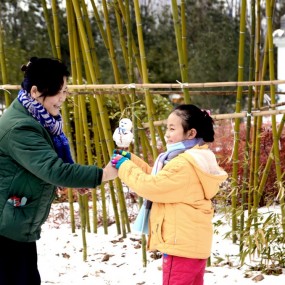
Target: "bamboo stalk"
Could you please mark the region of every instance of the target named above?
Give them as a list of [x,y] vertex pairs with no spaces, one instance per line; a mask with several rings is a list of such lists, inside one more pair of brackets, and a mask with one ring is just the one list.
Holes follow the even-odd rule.
[[[186,38],[183,38],[183,42],[182,44],[182,39],[180,22],[178,14],[178,11],[177,0],[173,0],[171,1],[172,5],[172,11],[174,26],[178,56],[182,81],[184,84],[184,82],[188,82],[188,67],[187,69],[188,64],[186,61],[186,53],[187,49],[183,50],[183,48],[185,49],[186,43],[185,45]],[[182,25],[184,29],[183,32],[184,32],[183,36],[185,37],[186,35],[185,31],[186,27],[185,18],[185,3],[186,2],[182,1],[181,6],[183,10],[181,11],[182,17],[184,21],[183,25]],[[186,103],[190,103],[190,101],[189,90],[183,85],[181,85],[184,94],[185,102]]]
[[[142,77],[142,66],[140,58],[140,55],[137,47],[132,33],[131,34],[131,41],[132,53],[134,56],[137,66],[139,75]],[[126,13],[126,9],[122,1],[123,0],[118,0],[118,2],[123,18],[126,24],[127,20],[127,16],[128,17]]]
[[[71,65],[71,71],[73,84],[77,83],[76,68],[75,62],[74,41],[74,35],[75,31],[74,26],[74,15],[71,4],[71,0],[66,0],[67,23],[69,34],[68,40],[69,40],[70,59]],[[73,202],[74,202],[73,194],[73,190],[70,188],[68,188],[68,197],[69,207],[71,219],[71,223],[72,233],[75,233],[75,227],[74,210],[74,206]],[[75,151],[73,146],[72,149],[73,157],[76,159]]]
[[[272,27],[273,23],[272,16],[272,12],[275,1],[266,0],[266,10],[267,26],[268,34],[267,32],[269,47],[269,75],[271,80],[275,78],[274,63],[274,58],[273,33],[273,29]],[[272,128],[273,144],[276,173],[277,179],[277,186],[280,194],[283,190],[282,173],[281,167],[279,147],[279,141],[277,132],[276,121],[276,117],[274,114],[271,116]],[[279,197],[280,202],[282,219],[283,236],[285,239],[285,211],[284,194]],[[275,104],[276,100],[275,95],[275,86],[270,84],[270,90],[271,104]]]
[[[53,43],[53,40],[50,44],[55,45],[55,49],[56,53],[55,57],[57,56],[58,59],[61,59],[60,38],[60,34],[58,21],[57,4],[55,0],[52,0],[52,12],[53,16],[54,32],[54,37],[55,41]],[[76,161],[76,156],[74,148],[73,142],[69,117],[69,112],[67,104],[66,100],[62,105],[63,128],[68,139],[71,151]],[[73,198],[73,193],[72,189],[68,189],[68,196]],[[74,211],[73,204],[70,208],[71,216],[72,218],[74,215]],[[73,223],[72,230],[75,230],[75,221],[71,222]],[[69,205],[71,205],[74,199],[70,200],[72,199],[69,200]],[[85,241],[83,241],[83,244],[85,244]],[[51,39],[53,38],[51,34]]]
[[[121,77],[117,63],[112,36],[111,29],[109,21],[109,13],[107,7],[107,3],[105,0],[102,2],[103,6],[103,11],[105,22],[107,37],[109,52],[110,59],[112,63],[112,66],[115,80],[116,84],[121,82]],[[118,179],[116,180],[118,197],[120,207],[121,217],[121,222],[123,235],[125,238],[126,234],[126,227],[128,231],[130,231],[130,227],[129,225],[126,206],[121,182]],[[118,96],[120,108],[121,112],[123,112],[125,108],[123,97],[120,93]],[[113,202],[114,200],[114,196],[113,198]]]
[[[7,72],[5,60],[4,40],[4,38],[2,30],[2,24],[0,20],[0,64],[1,68],[2,80],[3,84],[7,83]],[[9,92],[5,92],[5,105],[8,107],[11,103],[10,93]],[[0,86],[0,89],[6,90],[6,88],[1,88]]]
[[[94,71],[96,75],[97,81],[100,82],[101,80],[101,76],[98,58],[96,53],[95,42],[94,38],[93,37],[91,24],[89,19],[88,14],[87,6],[84,0],[81,3],[82,11],[84,19],[84,23],[86,28],[87,37],[89,46],[90,46],[89,51],[91,55],[92,63],[94,67]],[[86,72],[86,76],[90,76],[90,72]]]
[[[84,136],[83,137],[84,130],[84,125],[81,119],[82,110],[81,106],[82,102],[82,97],[74,98],[74,118],[75,128],[76,146],[77,162],[81,164],[85,164],[85,159]],[[83,246],[83,260],[86,261],[87,257],[87,251],[86,230],[90,231],[89,209],[89,205],[87,195],[81,195],[77,192],[80,211],[81,227],[81,231]],[[82,67],[81,65],[82,59],[80,56],[80,44],[78,39],[79,37],[75,28],[74,28],[74,19],[72,9],[70,4],[70,12],[71,18],[69,27],[73,28],[71,32],[74,40],[70,48],[73,48],[74,59],[75,65],[75,75],[77,83],[82,83]]]
[[[102,127],[100,123],[100,117],[97,115],[99,114],[98,107],[96,101],[92,95],[89,95],[90,107],[91,114],[92,120],[92,124],[93,136],[95,147],[97,162],[98,167],[103,167],[102,153],[107,153],[107,149],[105,144],[100,142],[100,137],[103,136],[103,132]],[[102,216],[104,233],[107,234],[108,232],[108,222],[106,202],[106,195],[104,185],[100,185],[101,198],[102,206]],[[95,205],[97,201],[97,197],[95,192],[93,191],[92,199],[93,203],[93,232],[97,233],[98,222],[97,215],[97,208]],[[114,215],[117,227],[118,233],[120,228],[120,223],[118,215],[118,211],[115,203],[113,206],[114,210]],[[102,152],[100,146],[102,146]],[[102,140],[103,142],[103,137]]]
[[55,41],[51,25],[50,20],[46,3],[46,0],[42,0],[41,2],[42,2],[43,11],[48,33],[51,46],[52,50],[53,57],[55,57],[57,56],[57,52],[55,44]]
[[[237,204],[238,182],[239,155],[239,142],[240,138],[239,136],[240,122],[240,118],[235,118],[234,131],[234,142],[233,159],[232,182],[231,180],[232,194],[232,237],[233,243],[236,243],[238,238],[236,232],[237,234]],[[246,0],[241,0],[240,24],[239,49],[238,64],[238,82],[242,82],[244,79],[244,55],[245,35],[246,13]],[[241,110],[241,102],[242,86],[238,86],[236,99],[236,103],[235,110],[238,114]]]
[[[251,116],[247,116],[246,125],[246,140],[244,156],[243,171],[242,186],[241,193],[242,197],[241,206],[240,229],[240,252],[242,254],[245,242],[244,238],[245,234],[244,232],[245,222],[245,211],[246,207],[245,206],[247,202],[249,194],[249,178],[248,180],[249,172],[249,168],[251,164],[250,158],[251,144],[250,140],[251,134]],[[255,37],[255,1],[251,1],[251,33],[250,48],[249,81],[254,80],[254,59]],[[252,113],[252,100],[253,88],[249,86],[248,107],[247,113]]]
[[[256,122],[254,148],[255,155],[254,160],[253,186],[253,201],[252,212],[251,216],[255,221],[255,230],[257,230],[257,222],[258,206],[261,194],[260,190],[259,171],[260,160],[261,142],[261,138],[260,134],[261,130],[263,117],[258,117]],[[266,34],[265,38],[263,59],[262,68],[260,76],[261,79],[265,78],[267,72],[268,66],[268,38]],[[256,107],[261,108],[263,106],[264,92],[265,94],[264,86],[260,86],[259,91],[258,98],[256,98]],[[260,15],[260,0],[257,6],[259,14],[259,20],[261,22]],[[261,29],[261,25],[259,21],[259,37],[262,32]],[[249,219],[248,224],[248,230],[251,225],[251,219]]]
[[[85,28],[82,21],[79,4],[77,0],[72,0],[73,4],[79,31],[80,33],[80,39],[82,42],[83,49],[86,57],[86,62],[88,69],[89,74],[90,72],[90,80],[95,83],[97,80],[96,74],[92,65],[92,62],[90,54],[88,51],[89,49],[86,32],[85,33]],[[114,143],[112,137],[110,122],[104,101],[104,98],[100,95],[96,96],[96,97],[103,127],[104,137],[106,141],[109,154],[108,157],[104,156],[105,162],[108,162],[113,151],[114,147]],[[121,183],[118,182],[118,179],[116,179],[118,196],[119,203],[121,207],[120,210],[122,215],[121,215],[123,235],[126,236],[125,226],[128,226],[128,221],[126,218],[126,213],[125,209]],[[112,188],[111,191],[112,194]]]
[[[134,73],[133,56],[132,43],[131,22],[129,0],[125,0],[126,16],[127,39],[128,48],[127,50],[128,52],[128,78],[130,83],[135,81],[134,80]],[[137,117],[135,115],[136,109],[136,105],[132,104],[132,119],[133,123],[134,143],[134,153],[139,156],[140,153],[139,138],[141,138],[142,145],[146,145],[143,143],[147,141],[146,137],[139,136],[138,123]],[[142,253],[142,257],[143,267],[147,267],[147,255],[146,238],[144,234],[142,234],[141,239],[141,243],[142,247],[141,249]],[[135,89],[130,89],[132,102],[133,103],[136,101],[136,93]],[[143,198],[139,197],[139,207],[141,207],[143,202]]]
[[[142,70],[142,75],[143,83],[148,83],[148,77],[147,68],[146,57],[143,38],[142,26],[140,12],[139,6],[139,2],[138,0],[134,0],[135,15],[137,30],[139,46]],[[152,97],[151,99],[150,93],[148,89],[146,89],[145,92],[145,96],[146,106],[147,108],[148,120],[150,124],[149,129],[150,127],[150,132],[152,147],[153,158],[156,159],[157,155],[158,155],[156,138],[155,135],[155,131],[153,123],[154,119],[153,112]]]
[[[227,87],[250,86],[261,86],[278,85],[285,84],[285,80],[265,80],[261,81],[253,81],[231,82],[215,82],[193,83],[177,83],[179,84],[171,83],[143,83],[137,84],[133,83],[129,84],[94,84],[72,85],[68,85],[69,90],[77,89],[82,90],[99,89],[109,89],[111,90],[126,89],[181,89],[182,84],[184,88],[208,88],[213,87],[211,88]],[[0,88],[10,90],[15,90],[20,89],[20,85],[5,84],[0,86]]]
[[[109,15],[107,7],[107,3],[106,0],[103,0],[102,3],[103,7],[103,11],[105,22],[106,29],[107,35],[108,45],[109,49],[110,59],[112,65],[114,77],[117,84],[121,83],[121,76],[119,71],[115,52],[114,47],[111,30],[109,19]],[[118,96],[119,104],[121,112],[125,109],[125,105],[123,99],[123,97],[119,94]]]
[[95,19],[99,29],[101,35],[107,51],[109,54],[109,49],[107,37],[106,33],[103,27],[103,22],[100,17],[98,11],[98,10],[95,4],[94,0],[91,0],[91,4],[93,9]]
[[51,2],[52,6],[52,12],[53,18],[54,30],[55,42],[56,54],[59,59],[61,59],[62,58],[61,53],[60,36],[59,28],[58,15],[57,3],[56,0],[52,0]]
[[[250,175],[249,182],[248,205],[248,215],[250,217],[253,204],[253,199],[255,179],[255,173],[256,167],[255,169],[256,163],[255,165],[256,150],[260,145],[256,144],[258,133],[257,123],[260,118],[256,116],[253,121],[252,144],[251,155]],[[255,74],[254,78],[257,82],[260,78],[260,50],[261,50],[260,46],[261,28],[260,5],[260,0],[257,0],[257,3],[255,3],[255,0],[252,0],[252,6],[256,6],[256,13],[251,17],[255,17]],[[258,110],[258,104],[259,86],[255,86],[254,93],[254,107]],[[249,232],[248,222],[246,231]]]
[[[122,53],[127,72],[129,75],[130,71],[129,69],[130,67],[129,60],[132,60],[132,58],[129,58],[133,56],[131,42],[131,37],[127,36],[128,40],[129,38],[130,40],[130,46],[128,42],[128,45],[126,44],[124,32],[122,23],[123,21],[121,17],[120,8],[117,0],[114,0],[114,7],[116,20],[119,33],[120,47],[121,45]],[[134,82],[134,78],[133,76],[131,82],[129,79],[129,83],[130,83]],[[126,28],[128,29],[128,24],[130,24],[126,22]],[[129,50],[130,48],[131,52],[129,54]],[[128,12],[126,13],[129,13],[129,9],[127,10]],[[126,1],[126,5],[128,5],[127,3]],[[131,29],[129,32],[131,33]],[[133,65],[132,63],[132,67],[133,69]],[[127,33],[128,34],[128,30],[127,32]]]
[[[84,130],[86,146],[87,146],[86,151],[87,152],[88,164],[93,164],[93,156],[91,151],[91,147],[90,138],[87,119],[85,98],[81,96],[77,101],[78,113],[78,118],[80,119],[79,130],[77,127],[75,130],[78,135],[76,141],[79,142],[78,149],[80,152],[80,158],[82,159],[81,163],[85,163],[85,153],[83,147],[81,148],[79,147],[84,146],[84,141],[83,130]],[[86,61],[85,53],[82,53],[83,61],[80,56],[82,48],[80,38],[78,34],[77,36],[75,21],[74,23],[74,39],[78,39],[74,41],[74,50],[76,57],[75,61],[76,65],[76,76],[78,83],[82,84],[83,80],[82,71],[82,62],[85,63]],[[87,198],[89,196],[83,195],[84,199],[78,200],[80,201],[82,200],[85,204],[84,206],[86,210],[84,213],[85,215],[84,220],[86,225],[88,225],[84,227],[90,232],[90,227],[89,206],[89,202]],[[93,204],[92,208],[93,212],[93,227],[95,224],[96,228],[98,223],[97,220],[97,208],[96,201],[96,191],[92,190],[92,199]],[[88,79],[89,70],[84,71]],[[87,253],[87,248],[83,250]],[[82,11],[84,11],[84,2]],[[84,64],[85,69],[87,64]],[[75,112],[77,109],[75,105]],[[85,233],[82,237],[84,238]],[[84,258],[86,255],[84,253]]]
[[[187,31],[186,26],[187,28],[186,13],[186,5],[185,0],[181,0],[181,35],[182,49],[183,59],[185,63],[185,72],[187,76],[187,78],[186,82],[188,82],[188,56],[187,37]],[[188,102],[189,101],[185,101],[185,103],[190,103],[190,101]],[[191,99],[189,98],[187,98],[187,100]]]

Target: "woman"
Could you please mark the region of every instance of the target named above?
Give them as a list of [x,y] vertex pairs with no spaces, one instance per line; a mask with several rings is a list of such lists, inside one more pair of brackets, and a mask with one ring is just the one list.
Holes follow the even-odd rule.
[[37,285],[41,283],[40,276],[37,266],[37,257],[36,240],[40,239],[41,226],[47,219],[57,186],[76,188],[94,188],[103,182],[117,177],[117,172],[109,163],[103,170],[94,165],[82,165],[74,163],[70,151],[68,141],[62,130],[62,122],[60,112],[60,107],[66,99],[68,93],[67,86],[67,80],[69,73],[65,65],[58,60],[54,59],[33,57],[27,65],[21,66],[25,76],[18,96],[6,110],[0,120],[0,285]]

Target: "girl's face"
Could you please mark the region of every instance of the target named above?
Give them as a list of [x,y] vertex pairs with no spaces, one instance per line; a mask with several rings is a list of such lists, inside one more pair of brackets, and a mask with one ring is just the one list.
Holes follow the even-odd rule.
[[182,119],[174,113],[171,113],[168,118],[167,121],[167,128],[165,136],[166,143],[168,144],[172,144],[183,141],[187,139],[192,139],[194,138],[196,134],[196,130],[194,129],[188,130],[185,134],[182,124]]
[[62,88],[56,95],[52,96],[40,97],[41,93],[39,92],[38,91],[36,86],[33,86],[31,90],[31,96],[45,107],[45,108],[52,116],[56,116],[59,115],[61,106],[66,99],[67,94],[68,94],[66,77],[64,77],[64,82]]

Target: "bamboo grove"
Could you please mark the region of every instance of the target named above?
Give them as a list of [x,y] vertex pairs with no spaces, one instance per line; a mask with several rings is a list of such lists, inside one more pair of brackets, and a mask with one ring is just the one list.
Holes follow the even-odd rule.
[[[160,152],[157,144],[158,138],[165,147],[163,132],[164,121],[158,121],[154,99],[155,91],[174,89],[180,90],[185,103],[190,103],[195,88],[230,86],[236,88],[235,114],[212,114],[215,120],[226,120],[230,119],[234,121],[234,138],[232,162],[232,173],[229,173],[230,179],[231,219],[232,229],[230,233],[233,243],[240,243],[240,256],[242,262],[246,255],[255,253],[256,246],[252,231],[258,233],[259,202],[264,191],[270,168],[274,166],[276,171],[276,182],[281,212],[280,225],[282,229],[281,243],[285,243],[285,213],[283,176],[279,142],[284,127],[285,117],[283,110],[277,110],[276,93],[276,85],[285,83],[276,79],[275,71],[272,21],[272,14],[275,8],[275,0],[266,0],[266,33],[263,44],[261,43],[261,0],[252,1],[249,7],[246,0],[240,0],[240,30],[237,78],[235,82],[196,83],[190,84],[189,79],[192,71],[188,64],[187,39],[186,35],[187,23],[191,25],[191,20],[187,19],[185,8],[187,1],[172,0],[171,5],[177,51],[179,62],[175,63],[180,67],[181,82],[168,84],[150,83],[148,72],[147,59],[142,28],[142,21],[139,0],[102,0],[100,5],[93,0],[87,1],[89,5],[79,0],[65,0],[71,70],[71,80],[69,88],[73,95],[64,105],[62,111],[64,122],[64,130],[70,141],[73,155],[77,162],[83,164],[95,164],[101,167],[107,164],[115,147],[112,137],[110,118],[106,106],[107,97],[114,91],[119,106],[121,117],[128,116],[133,120],[134,143],[129,149],[149,161],[153,161]],[[98,228],[97,207],[99,200],[102,205],[104,233],[108,234],[108,216],[106,204],[106,190],[110,193],[118,233],[125,237],[131,231],[122,182],[117,179],[92,190],[93,217],[91,226],[89,214],[88,195],[78,195],[80,210],[82,239],[84,248],[83,259],[87,259],[86,231],[96,233]],[[52,50],[51,56],[61,59],[61,36],[58,18],[58,4],[56,0],[46,4],[46,0],[41,0],[42,7]],[[108,85],[103,83],[97,53],[92,32],[94,28],[98,30],[108,54],[113,73],[114,83]],[[260,143],[263,118],[266,114],[271,116],[273,144],[267,158],[265,169],[260,174]],[[7,80],[7,68],[5,59],[4,30],[0,28],[0,59],[2,79],[2,86],[6,107],[11,103],[8,89],[18,89],[19,86],[11,86]],[[115,18],[127,77],[127,82],[120,72],[113,33],[110,24],[110,13],[114,13]],[[250,25],[250,66],[244,66],[245,33],[246,25]],[[239,156],[240,130],[241,118],[246,122],[246,141],[243,160]],[[142,97],[147,111],[146,123],[137,117],[137,99]],[[74,189],[68,189],[72,231],[75,231],[73,200]],[[271,104],[266,111],[263,105],[266,85],[270,87]],[[241,102],[246,87],[247,101],[246,111],[242,111]],[[147,237],[142,236],[143,265],[146,266],[145,242]],[[276,114],[283,114],[280,124],[276,122]],[[244,68],[249,68],[249,78],[244,77]],[[96,27],[91,26],[90,16],[95,18]],[[130,8],[133,9],[135,17],[131,18]],[[136,31],[132,30],[132,21],[136,26]],[[242,177],[239,177],[239,168],[242,168]],[[250,13],[250,23],[246,21]],[[46,7],[49,3],[52,12]]]

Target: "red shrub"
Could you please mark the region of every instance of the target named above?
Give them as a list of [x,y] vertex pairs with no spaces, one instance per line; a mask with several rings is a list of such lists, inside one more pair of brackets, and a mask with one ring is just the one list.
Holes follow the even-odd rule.
[[[232,160],[234,144],[234,121],[232,122],[228,120],[224,120],[215,122],[215,141],[211,146],[217,157],[220,165],[229,175],[231,178],[233,166],[233,160]],[[261,179],[273,144],[272,128],[270,124],[263,124],[260,134],[260,158],[259,163],[258,178]],[[248,163],[248,173],[250,173],[250,169],[253,162],[251,160],[251,154],[252,140],[250,143],[250,151],[248,161],[245,157],[246,135],[246,127],[244,123],[241,123],[240,128],[240,138],[238,150],[238,181],[239,189],[241,188],[244,168],[244,163]],[[264,190],[260,206],[262,206],[266,203],[276,198],[278,191],[276,183],[276,174],[275,163],[273,160]],[[285,168],[284,162],[285,160],[285,151],[284,147],[285,133],[283,132],[279,141],[280,161],[282,174]],[[251,128],[251,138],[252,136],[253,128]],[[229,193],[230,189],[228,189]]]

